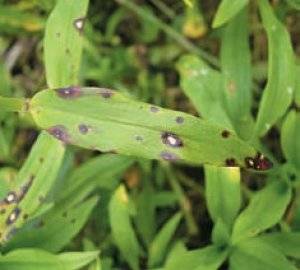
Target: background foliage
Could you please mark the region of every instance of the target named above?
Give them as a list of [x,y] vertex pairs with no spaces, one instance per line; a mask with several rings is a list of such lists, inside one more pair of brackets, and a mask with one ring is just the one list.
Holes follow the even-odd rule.
[[[273,1],[227,0],[218,1],[176,0],[119,0],[115,1],[71,0],[30,0],[0,1],[0,269],[87,269],[91,270],[130,269],[199,270],[228,269],[251,270],[298,269],[300,256],[300,213],[299,208],[300,154],[300,132],[299,29],[300,5],[298,0]],[[273,166],[269,171],[270,164],[260,153],[272,160]],[[72,97],[84,93],[80,100]],[[88,86],[98,87],[86,90]]]

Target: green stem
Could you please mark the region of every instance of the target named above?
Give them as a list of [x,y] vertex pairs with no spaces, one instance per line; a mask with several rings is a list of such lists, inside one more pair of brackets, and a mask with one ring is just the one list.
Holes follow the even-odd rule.
[[165,165],[164,168],[167,178],[171,187],[178,199],[180,206],[185,218],[188,230],[190,235],[196,235],[198,232],[198,228],[194,218],[191,212],[191,205],[189,200],[186,196],[182,188],[178,182],[178,180],[173,170],[170,166],[171,165]]
[[9,112],[20,112],[24,110],[25,107],[25,103],[27,101],[23,98],[16,98],[4,97],[0,96],[0,111]]
[[137,5],[130,0],[115,0],[119,3],[132,11],[145,20],[146,20],[162,30],[184,48],[189,51],[198,55],[211,64],[216,67],[220,66],[218,59],[195,45],[174,29],[153,15]]

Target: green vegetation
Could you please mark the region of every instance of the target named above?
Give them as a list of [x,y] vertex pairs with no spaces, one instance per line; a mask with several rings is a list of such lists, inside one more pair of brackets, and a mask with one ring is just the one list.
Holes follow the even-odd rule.
[[194,0],[118,0],[114,1],[70,0],[28,0],[0,1],[0,270],[70,270],[74,269],[103,270],[119,269],[180,270],[291,270],[300,268],[300,95],[299,32],[300,4],[298,0],[273,1],[263,0],[200,1]]

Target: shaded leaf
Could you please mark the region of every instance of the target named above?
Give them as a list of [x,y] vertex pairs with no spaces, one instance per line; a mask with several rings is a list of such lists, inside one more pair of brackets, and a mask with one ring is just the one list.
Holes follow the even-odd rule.
[[203,269],[212,270],[217,270],[218,268],[223,262],[226,258],[228,251],[213,245],[211,245],[204,248],[199,249],[190,251],[185,251],[181,249],[180,252],[176,252],[176,256],[172,256],[172,258],[168,260],[166,265],[164,269],[167,270],[185,269],[194,270],[205,270]]
[[89,251],[85,252],[72,252],[62,253],[58,255],[59,260],[60,260],[65,268],[65,269],[72,270],[80,269],[95,260],[98,256],[99,252],[97,251]]
[[148,265],[151,268],[157,266],[161,263],[163,259],[166,254],[167,248],[175,232],[176,228],[177,228],[182,216],[179,212],[167,221],[155,237],[153,241],[150,246],[149,252]]
[[[247,124],[251,124],[251,120],[249,122],[252,97],[251,94],[251,58],[249,44],[248,9],[243,9],[230,21],[224,30],[222,37],[221,58],[221,67],[223,75],[224,92],[226,108],[238,134],[240,134],[240,126]],[[243,134],[245,137],[251,135],[251,134]]]
[[267,244],[263,241],[257,238],[248,239],[239,243],[234,249],[232,254],[230,257],[230,269],[233,270],[284,270],[296,270],[297,268],[290,263],[278,250]]
[[258,192],[254,195],[246,209],[239,215],[235,222],[233,230],[232,241],[235,243],[245,238],[252,237],[256,235],[262,231],[276,224],[281,218],[285,211],[287,206],[290,201],[291,197],[291,186],[286,182],[282,181],[278,181],[268,184],[265,188]]
[[260,240],[264,241],[274,248],[278,249],[279,251],[289,257],[293,257],[299,259],[300,259],[300,233],[298,232],[274,232],[276,233],[271,233],[265,234],[259,237]]
[[219,6],[213,22],[213,27],[216,28],[221,26],[226,23],[234,17],[244,6],[248,4],[249,0],[222,0],[221,4]]
[[289,112],[283,124],[281,132],[281,141],[282,149],[287,160],[295,166],[295,168],[300,168],[300,139],[299,141],[300,135],[300,113],[295,110]]
[[220,218],[229,228],[234,221],[237,214],[241,206],[240,176],[240,172],[239,168],[229,168],[225,169],[212,166],[205,166],[205,190],[207,206],[209,211],[210,215],[215,222]]
[[258,137],[264,135],[269,129],[285,112],[291,102],[293,94],[295,81],[295,70],[294,55],[289,34],[284,26],[276,17],[268,1],[266,0],[262,0],[258,2],[263,22],[264,27],[267,33],[268,41],[268,81],[262,97],[257,118],[255,133]]
[[110,202],[109,207],[109,212],[110,224],[114,240],[121,253],[130,266],[133,270],[139,269],[139,261],[140,247],[136,236],[131,223],[129,199],[124,186],[120,185],[113,195]]

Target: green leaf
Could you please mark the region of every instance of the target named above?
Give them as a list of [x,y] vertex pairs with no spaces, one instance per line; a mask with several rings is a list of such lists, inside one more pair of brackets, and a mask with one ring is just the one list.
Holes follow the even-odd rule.
[[16,188],[8,193],[0,207],[5,210],[5,214],[0,216],[0,226],[2,234],[2,238],[1,241],[6,241],[10,233],[13,228],[19,228],[23,225],[27,218],[31,218],[42,205],[56,178],[64,155],[64,146],[46,133],[43,132],[33,147],[27,160],[18,174],[16,181]]
[[30,270],[34,269],[53,270],[67,270],[57,256],[42,250],[36,249],[17,249],[3,256],[0,256],[0,270]]
[[185,269],[194,270],[205,270],[203,269],[212,270],[217,270],[218,268],[223,262],[226,258],[228,253],[227,250],[222,249],[219,247],[212,245],[203,248],[190,251],[185,251],[181,249],[180,252],[176,252],[176,256],[172,256],[168,261],[164,269],[167,270]]
[[44,50],[45,52],[44,57],[46,72],[47,83],[49,87],[61,87],[72,84],[78,84],[78,73],[80,65],[82,52],[84,19],[86,15],[88,4],[88,0],[59,0],[47,21],[44,42]]
[[293,50],[289,34],[283,24],[276,18],[272,9],[268,1],[266,0],[258,1],[259,7],[263,22],[264,27],[267,32],[268,42],[268,55],[269,60],[268,73],[268,81],[261,100],[255,129],[255,133],[258,137],[264,135],[269,129],[286,111],[292,99],[295,83],[295,62]]
[[233,230],[232,241],[235,243],[245,238],[252,237],[256,235],[264,230],[269,228],[279,222],[286,209],[286,208],[290,201],[291,197],[291,186],[286,182],[282,181],[278,181],[268,184],[265,188],[258,192],[254,195],[246,209],[239,215],[235,222]]
[[[294,96],[295,94],[295,102],[298,107],[300,107],[300,76],[296,76],[296,86]],[[300,73],[300,65],[297,65],[296,68],[296,74],[299,75]]]
[[216,28],[221,26],[226,23],[234,17],[242,8],[248,4],[249,0],[222,0],[221,4],[219,6],[213,22],[213,27]]
[[215,223],[220,218],[224,223],[230,227],[234,221],[236,216],[238,213],[241,206],[240,176],[240,172],[239,168],[220,168],[212,166],[205,166],[205,188],[206,200],[209,213]]
[[298,232],[274,232],[276,233],[271,233],[265,234],[259,237],[262,241],[264,241],[274,248],[278,250],[282,253],[289,257],[293,257],[299,259],[300,259],[300,233]]
[[286,0],[289,5],[294,8],[298,10],[300,10],[300,1],[298,0]]
[[257,238],[252,238],[245,241],[240,242],[233,250],[232,254],[230,257],[230,269],[233,270],[284,270],[296,270],[297,268],[290,263],[284,256],[284,255],[274,248],[263,241]]
[[171,218],[166,222],[162,228],[155,237],[153,241],[150,246],[149,253],[148,264],[149,268],[151,268],[159,265],[162,261],[166,253],[167,249],[168,246],[182,217],[181,213],[177,213]]
[[217,124],[228,127],[229,129],[233,129],[229,118],[224,108],[223,103],[222,80],[222,74],[219,72],[209,67],[203,60],[193,55],[186,55],[180,59],[180,61],[176,64],[180,74],[180,84],[184,92],[190,99],[197,110],[204,119],[209,120]]
[[120,185],[113,195],[110,202],[109,207],[109,212],[110,224],[114,240],[121,253],[123,257],[128,263],[133,270],[139,269],[139,261],[140,247],[138,241],[131,223],[130,212],[131,212],[129,199],[124,186]]
[[22,230],[20,230],[10,242],[4,247],[4,251],[12,250],[19,247],[32,247],[41,248],[53,252],[58,252],[79,232],[86,222],[91,212],[98,200],[97,196],[92,198],[71,208],[66,208],[59,204],[56,206],[49,212],[42,216],[39,222],[33,226],[28,226]]
[[221,58],[221,67],[223,75],[224,92],[226,108],[232,121],[239,134],[241,123],[248,124],[252,124],[249,121],[252,97],[251,94],[251,59],[249,43],[248,9],[242,9],[229,23],[224,30],[222,37]]
[[98,251],[88,251],[86,252],[74,252],[62,253],[58,255],[59,260],[61,261],[65,268],[66,269],[70,270],[83,269],[81,268],[89,264],[93,261],[98,257],[99,253]]
[[118,185],[120,177],[129,166],[133,164],[133,159],[130,159],[129,157],[111,154],[101,155],[90,159],[86,162],[72,171],[71,175],[67,179],[62,187],[62,191],[59,195],[59,204],[66,204],[70,206],[74,205],[78,203],[84,199],[91,191],[97,187],[114,189]]
[[214,224],[212,235],[212,239],[213,243],[219,246],[225,246],[229,244],[230,242],[230,228],[221,220],[223,219],[218,219]]
[[300,113],[295,110],[291,110],[288,114],[284,122],[282,127],[281,138],[281,143],[284,154],[288,161],[291,163],[298,169],[300,168],[300,139],[299,141],[300,135]]
[[206,163],[221,166],[227,165],[230,158],[231,165],[245,166],[246,156],[255,158],[256,152],[252,147],[238,138],[235,134],[209,122],[184,113],[155,107],[148,104],[131,100],[118,93],[107,89],[70,87],[57,90],[45,90],[37,94],[30,102],[30,112],[38,125],[62,141],[86,148],[103,151],[113,151],[122,154],[130,155],[153,159],[161,159],[171,161],[181,160],[185,162],[196,164]]

